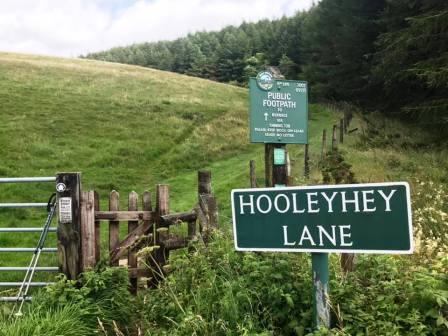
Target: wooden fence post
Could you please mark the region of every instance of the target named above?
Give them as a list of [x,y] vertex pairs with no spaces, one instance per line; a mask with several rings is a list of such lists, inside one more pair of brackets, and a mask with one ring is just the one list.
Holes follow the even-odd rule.
[[320,158],[321,163],[325,161],[324,160],[326,153],[327,140],[326,139],[326,129],[324,129],[322,133],[322,139],[321,156],[321,160]]
[[212,193],[211,180],[211,172],[209,171],[199,171],[198,174],[198,195],[206,194],[210,194]]
[[348,117],[347,112],[348,111],[344,110],[344,133],[347,134],[348,132]]
[[304,175],[307,180],[309,177],[310,172],[309,161],[309,145],[307,144],[305,144],[304,153]]
[[211,232],[218,227],[218,209],[217,205],[216,200],[212,192],[211,181],[211,171],[198,171],[198,202],[197,213],[199,221],[200,231],[205,244],[208,244],[210,237]]
[[80,205],[81,183],[81,173],[59,173],[56,177],[56,185],[61,187],[58,188],[57,197],[59,213],[57,234],[58,240],[58,251],[59,267],[60,271],[66,275],[68,279],[73,280],[77,278],[80,273]]
[[[144,191],[143,195],[142,200],[143,211],[152,211],[151,193],[148,191]],[[145,220],[144,219],[143,224],[148,226],[146,227],[150,227],[151,225],[150,220]]]
[[203,238],[205,244],[208,244],[211,229],[209,225],[208,206],[208,198],[211,193],[211,171],[198,171],[198,213],[200,228],[200,232]]
[[[95,226],[95,263],[98,263],[100,260],[101,254],[100,256],[101,250],[101,230],[100,221],[96,219],[94,224]],[[99,196],[98,192],[94,191],[94,211],[99,211],[100,209],[100,203]]]
[[81,209],[80,213],[81,217],[80,227],[81,259],[81,272],[85,271],[89,268],[94,268],[96,260],[95,237],[95,208],[94,191],[81,191],[81,201],[80,203]]
[[209,227],[212,231],[213,230],[218,228],[218,209],[216,199],[213,195],[208,196],[207,208],[208,207]]
[[268,187],[272,187],[273,185],[273,159],[274,145],[272,144],[265,144],[265,186]]
[[169,186],[167,185],[158,184],[156,187],[156,206],[155,213],[156,211],[155,224],[155,245],[160,246],[155,251],[153,255],[154,259],[151,264],[153,268],[153,277],[151,280],[151,285],[155,286],[163,279],[164,273],[163,269],[169,257],[169,251],[165,247],[164,242],[168,239],[169,233],[169,224],[166,224],[161,217],[169,213]]
[[[114,251],[115,249],[119,244],[119,221],[114,220],[110,220],[109,223],[109,251]],[[109,211],[118,211],[119,209],[119,193],[114,190],[110,192],[109,199]],[[119,260],[115,260],[117,261],[111,261],[111,266],[118,266],[119,264]]]
[[251,188],[257,188],[256,173],[255,162],[254,160],[250,160],[250,184]]
[[339,134],[339,140],[341,144],[343,143],[344,139],[344,119],[342,118],[340,119]]
[[265,187],[273,187],[276,185],[288,185],[287,170],[287,166],[286,161],[284,164],[274,165],[274,150],[277,148],[283,149],[285,152],[285,159],[286,157],[286,144],[280,144],[267,143],[265,146]]
[[[138,194],[133,190],[128,197],[128,211],[138,211]],[[137,269],[138,265],[137,264],[137,258],[135,253],[131,247],[128,251],[128,267],[132,269],[132,268]],[[135,277],[130,277],[130,290],[132,294],[137,294],[137,281],[138,279],[136,274]],[[138,225],[138,221],[128,221],[128,234],[134,231]]]
[[333,125],[332,136],[331,150],[333,151],[335,150],[337,146],[336,142],[337,140],[336,133],[337,125]]

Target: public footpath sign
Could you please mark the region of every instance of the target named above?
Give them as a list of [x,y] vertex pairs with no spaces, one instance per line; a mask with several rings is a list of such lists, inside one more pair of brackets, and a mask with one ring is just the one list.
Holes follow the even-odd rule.
[[412,226],[409,185],[405,182],[395,182],[391,183],[376,183],[362,184],[272,188],[240,189],[232,191],[232,205],[235,248],[239,251],[294,252],[330,252],[408,254],[413,252]]
[[277,79],[274,79],[271,73],[265,71],[259,73],[256,78],[250,78],[249,84],[250,92],[250,140],[254,143],[263,143],[306,144],[308,139],[307,128],[308,117],[307,88],[307,82]]

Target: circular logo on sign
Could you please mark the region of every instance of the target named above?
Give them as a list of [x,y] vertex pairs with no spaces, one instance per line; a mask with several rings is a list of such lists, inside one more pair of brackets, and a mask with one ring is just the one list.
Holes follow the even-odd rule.
[[64,192],[66,189],[66,185],[63,183],[58,183],[56,186],[56,190],[59,192]]
[[274,82],[273,76],[271,73],[267,71],[264,71],[257,74],[256,80],[259,87],[263,90],[267,91],[273,88]]

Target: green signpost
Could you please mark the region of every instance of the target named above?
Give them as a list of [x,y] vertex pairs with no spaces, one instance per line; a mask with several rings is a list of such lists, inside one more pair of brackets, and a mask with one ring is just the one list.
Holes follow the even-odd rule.
[[294,187],[232,190],[232,204],[235,246],[238,251],[296,252],[335,252],[358,253],[413,253],[409,186],[404,181],[395,183],[383,183]]
[[295,187],[286,187],[280,184],[286,183],[286,155],[285,144],[308,144],[308,121],[307,82],[275,79],[269,71],[263,71],[249,81],[250,95],[250,140],[254,143],[265,143],[266,185],[275,185],[275,188],[240,189],[231,191],[235,249],[240,251],[293,252],[311,252],[314,294],[313,299],[313,317],[315,326],[330,327],[328,252],[367,253],[412,253],[413,249],[409,188],[407,183],[388,183]]
[[297,81],[278,79],[274,79],[269,72],[260,72],[256,78],[250,78],[250,136],[251,142],[258,143],[306,144],[308,139],[307,128],[308,117],[307,88],[307,83],[303,81]]
[[233,190],[231,196],[232,206],[234,241],[236,250],[241,251],[276,252],[311,252],[314,291],[313,300],[313,317],[315,326],[330,327],[330,312],[328,298],[329,289],[328,252],[363,253],[381,253],[404,254],[413,252],[411,211],[409,185],[405,182],[377,183],[365,184],[246,189]]

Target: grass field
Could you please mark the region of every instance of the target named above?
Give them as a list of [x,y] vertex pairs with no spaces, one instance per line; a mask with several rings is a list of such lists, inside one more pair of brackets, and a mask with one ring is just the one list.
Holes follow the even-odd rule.
[[[229,217],[229,195],[232,188],[248,186],[249,160],[256,159],[260,184],[263,176],[263,144],[249,144],[248,133],[248,95],[246,89],[185,76],[138,67],[85,60],[74,60],[0,53],[0,113],[1,117],[0,148],[0,177],[29,176],[54,176],[57,172],[72,171],[82,172],[84,190],[95,189],[102,195],[103,206],[107,207],[107,194],[114,189],[121,193],[121,208],[126,207],[126,196],[131,191],[153,190],[156,183],[169,183],[171,192],[172,211],[186,211],[194,207],[196,196],[197,170],[205,168],[212,170],[214,189],[220,204],[221,216],[226,223]],[[53,191],[52,184],[28,184],[24,185],[1,185],[0,201],[5,202],[45,202]],[[1,210],[0,226],[29,226],[42,225],[45,215],[43,210]],[[312,151],[318,152],[320,132],[324,127],[328,128],[338,117],[319,106],[311,106],[310,138]],[[1,234],[0,245],[4,247],[34,247],[38,234]],[[0,255],[0,266],[26,265],[30,255],[13,255]],[[301,146],[293,146],[291,152],[294,174],[297,178],[302,175]],[[21,274],[0,274],[1,281],[18,280]],[[41,264],[56,264],[55,258],[44,256]],[[46,245],[55,246],[54,233]]]
[[[121,193],[121,208],[126,208],[126,195],[133,190],[142,193],[145,189],[152,190],[157,183],[170,184],[171,211],[188,211],[195,205],[197,169],[211,169],[213,178],[213,188],[219,203],[221,224],[226,232],[230,227],[230,189],[249,186],[249,160],[256,160],[258,183],[263,186],[264,166],[264,145],[248,143],[248,93],[246,89],[181,75],[138,67],[87,60],[64,59],[16,54],[0,53],[0,177],[31,176],[53,176],[59,171],[82,171],[84,190],[95,189],[100,193],[103,208],[107,207],[107,194],[114,188]],[[359,182],[408,181],[412,188],[415,224],[419,229],[417,233],[429,239],[446,239],[446,220],[448,195],[445,185],[448,181],[448,151],[445,143],[434,143],[432,135],[392,120],[385,120],[374,114],[366,116],[357,111],[350,129],[356,129],[338,148]],[[322,105],[310,105],[309,137],[311,162],[311,175],[308,181],[303,176],[303,146],[289,145],[288,149],[292,163],[293,180],[295,185],[323,183],[319,165],[322,129],[327,129],[327,134],[342,115],[341,110]],[[0,202],[46,202],[55,187],[51,184],[30,185],[0,185]],[[41,226],[46,215],[43,210],[10,210],[0,209],[0,227]],[[0,233],[0,247],[33,247],[39,236],[34,234],[6,234]],[[30,254],[4,254],[0,255],[0,266],[25,266],[29,262]],[[221,252],[233,262],[238,258],[230,245],[217,246],[216,263],[222,260]],[[21,281],[21,273],[0,273],[0,281]],[[56,265],[55,256],[43,256],[42,265]],[[293,258],[281,257],[279,267]],[[46,246],[55,246],[54,233]],[[182,274],[172,276],[182,284]],[[233,275],[226,275],[229,282],[236,280]]]

